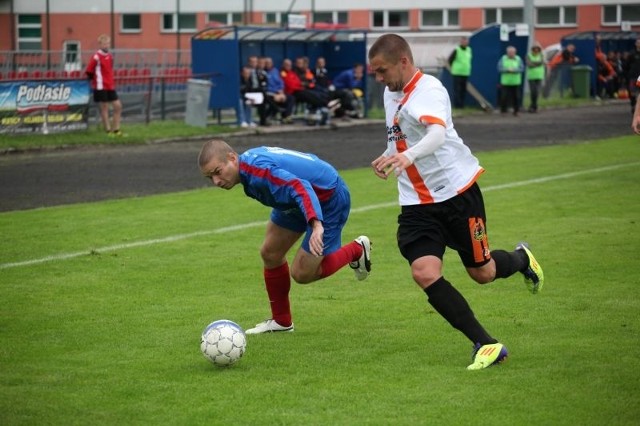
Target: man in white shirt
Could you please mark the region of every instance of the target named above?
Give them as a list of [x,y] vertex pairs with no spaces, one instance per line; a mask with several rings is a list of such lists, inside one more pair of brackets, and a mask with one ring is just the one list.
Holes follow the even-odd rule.
[[473,363],[466,368],[470,370],[479,370],[501,362],[507,357],[507,349],[487,332],[479,322],[465,299],[442,275],[442,260],[446,247],[456,250],[470,277],[480,284],[490,283],[497,278],[506,278],[520,271],[530,291],[535,294],[541,289],[544,281],[543,272],[525,243],[519,243],[514,251],[490,250],[486,230],[486,215],[481,191],[476,181],[484,170],[454,129],[449,95],[439,80],[420,71],[414,64],[411,50],[405,39],[395,34],[387,34],[378,38],[369,51],[369,62],[377,81],[386,85],[384,96],[387,134],[387,150],[372,162],[374,173],[383,180],[393,174],[397,177],[401,212],[398,219],[398,247],[411,266],[413,278],[427,295],[429,303],[455,328],[462,332],[474,345]]

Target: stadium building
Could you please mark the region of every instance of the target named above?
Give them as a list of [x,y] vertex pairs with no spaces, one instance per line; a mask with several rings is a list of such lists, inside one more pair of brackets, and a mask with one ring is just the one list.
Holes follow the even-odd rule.
[[110,34],[114,49],[189,49],[191,35],[209,26],[220,25],[254,25],[287,26],[290,22],[317,27],[366,29],[371,32],[471,32],[491,23],[517,24],[525,22],[526,8],[529,1],[533,11],[531,19],[536,38],[544,47],[556,43],[566,34],[585,31],[629,31],[640,30],[640,2],[617,0],[455,0],[417,2],[413,0],[348,0],[235,0],[221,1],[199,0],[28,0],[0,0],[0,51],[64,51],[67,58],[72,59],[85,50],[93,51],[96,47],[96,36],[101,33]]

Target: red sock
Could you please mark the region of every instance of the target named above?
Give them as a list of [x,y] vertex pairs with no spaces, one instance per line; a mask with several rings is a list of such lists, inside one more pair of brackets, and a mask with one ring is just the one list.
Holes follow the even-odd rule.
[[287,327],[292,324],[292,319],[288,295],[291,287],[291,282],[288,264],[286,262],[282,265],[272,269],[264,269],[264,278],[267,292],[269,297],[272,317],[276,322],[282,326]]
[[350,262],[358,260],[362,254],[363,248],[359,243],[352,241],[352,242],[343,246],[335,252],[325,256],[321,263],[321,277],[324,278],[330,276]]

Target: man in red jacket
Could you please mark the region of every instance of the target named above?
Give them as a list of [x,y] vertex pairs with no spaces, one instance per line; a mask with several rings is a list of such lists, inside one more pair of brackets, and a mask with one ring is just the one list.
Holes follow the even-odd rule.
[[[120,129],[120,123],[122,106],[115,89],[115,83],[113,65],[113,55],[109,52],[110,44],[110,36],[103,34],[98,37],[99,48],[90,59],[85,72],[90,80],[94,95],[94,100],[99,106],[99,111],[103,125],[109,136],[124,136]],[[113,109],[113,119],[110,123],[109,116],[109,106],[111,105]]]

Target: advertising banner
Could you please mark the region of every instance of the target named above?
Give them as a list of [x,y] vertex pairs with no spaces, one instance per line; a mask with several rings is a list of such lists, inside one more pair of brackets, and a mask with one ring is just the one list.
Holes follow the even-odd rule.
[[87,129],[90,97],[90,89],[88,80],[55,80],[35,81],[0,81],[0,134],[53,133]]

